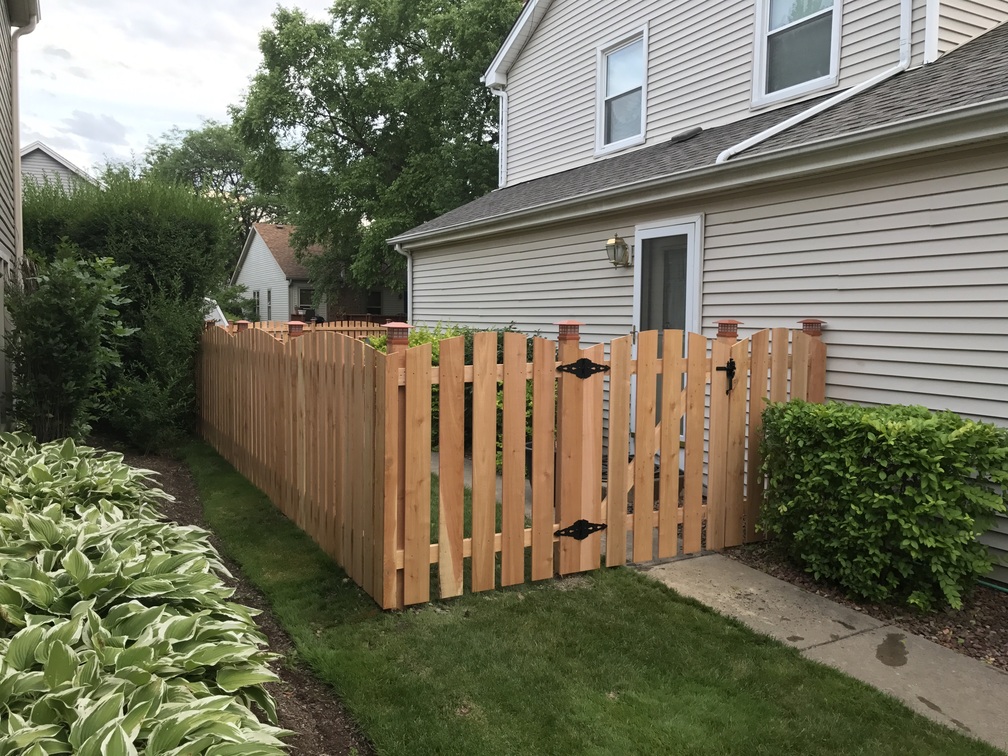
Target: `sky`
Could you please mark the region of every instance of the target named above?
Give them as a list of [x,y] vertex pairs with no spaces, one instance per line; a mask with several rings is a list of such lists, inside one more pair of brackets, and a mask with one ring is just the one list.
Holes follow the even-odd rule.
[[[79,168],[93,174],[104,163],[140,159],[150,143],[175,126],[184,129],[199,128],[206,119],[228,120],[228,105],[239,104],[260,61],[258,34],[270,24],[277,0],[40,0],[41,19],[34,32],[20,38],[21,147],[39,140]],[[281,0],[280,5],[301,7],[311,18],[325,19],[332,0]]]

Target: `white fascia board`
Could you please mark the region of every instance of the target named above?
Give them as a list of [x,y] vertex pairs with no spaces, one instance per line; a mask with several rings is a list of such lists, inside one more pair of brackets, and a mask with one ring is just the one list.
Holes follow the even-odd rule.
[[937,115],[930,114],[863,130],[747,156],[719,165],[713,163],[693,169],[531,207],[486,219],[477,220],[425,233],[399,235],[387,241],[391,244],[399,244],[410,251],[540,226],[545,216],[551,224],[641,207],[649,204],[690,199],[779,180],[800,178],[839,168],[853,167],[927,152],[1008,138],[1004,126],[1008,111],[1008,96],[976,105],[962,106]]
[[506,39],[481,79],[486,86],[492,89],[499,89],[506,86],[508,73],[511,67],[532,35],[553,0],[528,0]]

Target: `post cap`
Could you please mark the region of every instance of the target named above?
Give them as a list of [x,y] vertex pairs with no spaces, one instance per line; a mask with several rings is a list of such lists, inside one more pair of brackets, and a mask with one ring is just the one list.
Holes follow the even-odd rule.
[[738,325],[742,325],[743,321],[731,319],[725,319],[716,321],[718,329],[717,334],[717,338],[737,338]]
[[288,332],[290,336],[300,336],[303,332],[304,324],[302,321],[292,320],[287,323],[288,328]]
[[250,325],[250,321],[244,319],[236,321],[236,326],[238,331],[243,331],[248,329]]
[[580,327],[585,323],[570,319],[555,322],[554,324],[558,326],[558,337],[560,341],[576,340],[580,340]]
[[826,323],[826,321],[814,318],[808,318],[799,321],[802,327],[802,331],[807,334],[813,336],[820,336],[822,332],[822,328]]

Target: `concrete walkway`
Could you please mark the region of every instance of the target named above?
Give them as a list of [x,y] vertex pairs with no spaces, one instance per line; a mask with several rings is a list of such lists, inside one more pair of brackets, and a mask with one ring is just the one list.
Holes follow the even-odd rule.
[[904,701],[910,708],[941,723],[1008,751],[1008,675],[983,663],[780,580],[724,556],[711,554],[642,568],[643,573],[727,616],[735,617],[753,629],[799,649],[805,657],[836,668]]

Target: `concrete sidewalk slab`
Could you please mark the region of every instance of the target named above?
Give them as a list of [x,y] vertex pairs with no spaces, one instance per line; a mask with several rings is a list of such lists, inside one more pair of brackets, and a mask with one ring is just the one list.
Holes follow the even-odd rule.
[[720,555],[712,554],[641,568],[643,573],[741,623],[799,649],[806,658],[824,663],[896,697],[916,711],[936,721],[1008,751],[1008,674],[988,665],[792,585]]
[[800,649],[806,649],[879,627],[882,622],[746,566],[741,563],[718,554],[708,554],[700,557],[669,562],[641,570],[682,594],[692,598],[722,613],[740,620],[751,628]]
[[807,650],[803,656],[830,665],[902,700],[912,709],[930,718],[1008,751],[1008,675],[980,661],[960,654],[892,625],[888,625]]

